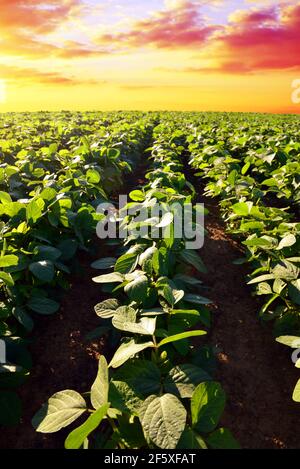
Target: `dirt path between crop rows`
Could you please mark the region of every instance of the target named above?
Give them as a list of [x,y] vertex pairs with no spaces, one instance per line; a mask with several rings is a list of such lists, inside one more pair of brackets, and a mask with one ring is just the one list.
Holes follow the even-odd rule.
[[246,284],[247,267],[232,264],[235,258],[241,257],[240,246],[227,235],[221,220],[217,204],[214,200],[201,197],[201,200],[211,212],[206,218],[207,238],[200,254],[209,270],[208,275],[203,275],[203,280],[210,289],[207,294],[215,303],[213,324],[209,339],[210,343],[219,349],[218,357],[219,363],[216,377],[223,385],[228,397],[226,410],[221,423],[231,430],[243,448],[277,449],[282,448],[300,448],[300,434],[298,430],[300,415],[300,406],[291,399],[292,391],[299,377],[299,371],[293,366],[290,356],[290,351],[274,341],[271,328],[259,322],[257,314],[259,307],[257,299],[251,296],[251,290]]

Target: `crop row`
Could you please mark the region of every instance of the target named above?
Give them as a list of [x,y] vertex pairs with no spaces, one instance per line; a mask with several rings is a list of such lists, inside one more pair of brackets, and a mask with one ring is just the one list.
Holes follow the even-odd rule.
[[[89,393],[82,395],[72,390],[61,391],[53,395],[32,420],[38,432],[51,433],[69,425],[80,417],[83,423],[71,431],[65,442],[65,448],[162,448],[166,449],[183,448],[238,448],[237,444],[229,430],[217,427],[225,405],[225,394],[220,384],[212,380],[210,350],[206,345],[195,343],[193,338],[207,333],[201,328],[210,326],[210,314],[206,306],[210,301],[197,293],[202,284],[195,273],[206,271],[201,258],[195,250],[186,249],[186,240],[183,232],[181,237],[174,237],[175,203],[177,208],[191,202],[195,193],[194,189],[182,173],[181,155],[184,150],[169,133],[169,126],[158,125],[154,130],[151,152],[152,163],[144,185],[130,193],[131,202],[119,212],[116,223],[129,234],[120,247],[119,257],[100,259],[93,265],[108,272],[94,278],[95,283],[103,286],[106,293],[111,292],[111,297],[95,306],[95,310],[106,330],[116,330],[119,344],[109,363],[103,355],[99,361],[98,373]],[[162,216],[139,219],[138,214],[154,206],[159,201],[163,209]],[[146,235],[138,230],[149,227]]]
[[[278,342],[286,344],[296,349],[299,348],[300,322],[300,259],[299,255],[300,241],[300,223],[296,221],[299,213],[300,191],[300,164],[299,160],[300,146],[298,141],[299,125],[296,120],[294,126],[291,118],[287,121],[278,119],[277,125],[263,124],[261,119],[251,121],[251,128],[246,121],[241,127],[241,122],[233,119],[229,121],[214,117],[208,126],[191,125],[187,138],[189,151],[191,155],[190,162],[193,168],[199,170],[198,175],[206,181],[205,193],[210,196],[220,198],[220,206],[229,232],[241,239],[245,249],[245,257],[236,260],[237,264],[249,262],[253,269],[248,284],[255,286],[255,293],[264,299],[259,315],[263,321],[274,321],[274,334]],[[293,393],[293,399],[300,402],[300,379]],[[299,359],[295,365],[300,366]]]
[[138,115],[132,116],[132,123],[123,122],[122,115],[115,115],[110,125],[107,115],[102,121],[94,116],[58,115],[57,121],[50,120],[47,114],[38,114],[35,120],[22,114],[22,122],[14,115],[5,117],[0,128],[0,218],[1,239],[0,244],[0,293],[1,297],[0,326],[1,352],[4,344],[5,358],[1,356],[0,371],[0,424],[11,425],[18,423],[21,413],[21,403],[14,389],[24,382],[31,366],[31,359],[26,347],[29,335],[34,327],[34,314],[49,315],[58,311],[63,292],[69,287],[68,276],[76,265],[76,255],[79,250],[88,251],[95,236],[97,222],[102,218],[96,210],[99,203],[105,200],[122,186],[124,175],[136,166],[144,147],[148,145],[152,127],[151,119]]

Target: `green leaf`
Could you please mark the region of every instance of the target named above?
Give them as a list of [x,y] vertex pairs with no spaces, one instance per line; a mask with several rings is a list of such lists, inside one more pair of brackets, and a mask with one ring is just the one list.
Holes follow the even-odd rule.
[[266,281],[267,280],[271,280],[275,278],[276,277],[272,274],[266,274],[255,278],[248,282],[246,283],[249,284],[254,284]]
[[65,449],[79,449],[83,444],[85,440],[93,431],[97,429],[104,417],[105,417],[110,406],[108,403],[103,405],[86,420],[82,425],[71,432],[68,436],[65,442]]
[[136,334],[149,335],[153,335],[155,331],[156,325],[156,318],[152,318],[142,317],[140,321],[136,324],[136,311],[132,308],[128,306],[124,306],[119,308],[118,308],[113,318],[112,323],[114,327],[120,330]]
[[145,200],[145,194],[140,190],[135,190],[129,193],[129,198],[135,202],[141,202]]
[[86,403],[80,394],[71,390],[66,390],[54,394],[42,408],[35,415],[32,420],[32,423],[37,432],[46,433],[53,433],[69,425],[87,410]]
[[299,268],[290,262],[286,261],[281,261],[272,269],[272,273],[274,276],[274,278],[279,278],[290,281],[293,280],[297,280],[299,276],[299,272],[300,272]]
[[11,275],[11,274],[8,273],[3,271],[0,271],[0,280],[8,286],[14,286],[14,281]]
[[297,280],[290,282],[288,288],[289,296],[292,301],[298,305],[300,305],[300,279],[297,279]]
[[26,312],[23,308],[19,307],[15,307],[14,309],[13,307],[12,313],[13,315],[18,321],[27,331],[31,332],[33,328],[34,324],[32,319]]
[[91,264],[91,267],[95,269],[104,270],[112,268],[114,268],[115,263],[117,259],[113,257],[106,257],[108,258],[103,258],[96,261]]
[[11,267],[9,266],[14,266],[18,265],[19,261],[19,260],[18,256],[14,255],[5,255],[1,257],[0,258],[0,268]]
[[212,301],[205,297],[195,294],[185,294],[184,299],[186,301],[190,303],[197,304],[201,305],[212,304]]
[[117,260],[115,265],[114,268],[115,272],[119,272],[123,274],[129,273],[130,272],[135,269],[136,266],[138,261],[138,254],[136,253],[127,253],[122,256]]
[[136,341],[132,340],[128,342],[121,345],[115,353],[108,367],[117,368],[138,353],[149,347],[154,347],[154,346],[153,342],[148,342],[140,344],[135,343],[135,342]]
[[94,277],[93,280],[96,283],[121,283],[125,280],[124,279],[123,275],[117,272],[112,272],[114,273],[106,274],[96,277]]
[[132,388],[132,386],[127,381],[116,381],[115,379],[110,383],[109,396],[109,400],[111,403],[112,408],[118,409],[119,411],[127,413],[131,415],[138,415],[138,411],[141,406],[143,402],[143,396],[138,393],[136,389]]
[[94,307],[94,309],[97,315],[98,316],[102,318],[107,319],[113,317],[120,305],[118,300],[116,299],[108,299],[98,304]]
[[36,260],[44,260],[55,261],[61,257],[62,253],[59,249],[57,249],[52,246],[38,246],[38,253],[36,257]]
[[186,410],[177,397],[171,394],[165,394],[161,397],[150,395],[144,402],[139,412],[139,416],[146,440],[152,441],[158,448],[165,449],[175,449],[185,428],[187,415]]
[[235,204],[231,207],[235,214],[236,214],[240,216],[245,216],[249,215],[253,206],[253,203],[251,202],[240,202]]
[[254,239],[249,239],[245,241],[243,241],[243,244],[250,247],[257,247],[255,246],[262,247],[271,247],[272,245],[272,244],[269,240],[262,238],[252,238]]
[[225,404],[225,394],[220,384],[216,382],[206,382],[198,385],[193,394],[191,400],[191,406],[192,422],[193,426],[197,431],[207,433],[213,431],[216,427],[224,410]]
[[42,281],[46,283],[50,283],[53,279],[55,274],[55,271],[54,266],[52,262],[47,260],[43,260],[43,261],[34,262],[29,265],[29,269],[33,274],[35,277]]
[[284,248],[289,247],[293,245],[297,242],[296,238],[293,234],[289,234],[282,239],[281,240],[277,248],[275,249],[280,250]]
[[39,314],[45,315],[49,315],[53,314],[59,310],[60,306],[60,304],[55,301],[48,298],[38,297],[32,297],[29,301],[27,305],[30,309]]
[[169,343],[175,342],[183,339],[197,336],[201,336],[207,334],[207,332],[202,330],[197,330],[199,331],[190,331],[174,335],[168,337],[159,342],[158,347],[160,347]]
[[27,222],[33,221],[32,222],[34,223],[41,217],[43,208],[44,208],[45,203],[44,203],[43,199],[36,199],[38,200],[33,200],[27,205],[26,210],[26,216]]
[[160,221],[156,226],[158,228],[164,228],[168,226],[173,222],[174,216],[172,212],[168,212],[163,215]]
[[202,273],[207,273],[207,270],[201,258],[196,252],[197,251],[189,250],[185,250],[180,253],[180,260],[185,262],[183,263],[187,263],[191,265],[197,270]]
[[120,381],[126,381],[130,387],[134,389],[139,393],[143,395],[147,395],[159,392],[161,385],[160,381],[161,377],[160,370],[156,364],[149,360],[144,360],[139,358],[126,363],[123,367],[119,368],[114,374],[114,379]]
[[260,295],[268,295],[273,293],[272,290],[271,286],[266,282],[262,282],[261,284],[260,282],[257,288],[257,294]]
[[181,364],[183,365],[178,365],[170,370],[164,382],[164,387],[167,392],[178,395],[182,398],[190,398],[192,395],[197,385],[201,383],[201,382],[210,381],[211,377],[205,371],[198,367],[194,365],[190,364]]
[[181,437],[176,449],[180,449],[184,450],[191,449],[208,449],[206,444],[202,437],[192,429],[190,427],[186,427]]
[[240,449],[240,445],[239,444],[228,429],[224,428],[221,428],[216,430],[208,436],[207,441],[208,445],[213,449]]
[[281,336],[276,338],[276,341],[282,344],[290,347],[295,349],[300,348],[300,337],[296,336],[291,336],[287,335],[285,336]]
[[99,360],[98,367],[98,371],[96,379],[93,384],[91,388],[91,402],[94,409],[97,409],[108,402],[109,380],[108,366],[105,357],[102,355]]
[[300,379],[299,379],[294,390],[293,395],[293,400],[296,402],[300,402]]
[[86,172],[87,180],[88,182],[92,184],[98,184],[100,181],[100,174],[94,169],[88,169],[87,174]]
[[19,396],[15,392],[5,391],[0,390],[0,424],[6,426],[14,426],[19,424],[21,416],[21,402]]
[[141,302],[144,300],[147,294],[148,282],[148,278],[144,275],[139,275],[139,276],[134,279],[134,280],[130,282],[125,286],[124,290],[128,295],[132,301]]

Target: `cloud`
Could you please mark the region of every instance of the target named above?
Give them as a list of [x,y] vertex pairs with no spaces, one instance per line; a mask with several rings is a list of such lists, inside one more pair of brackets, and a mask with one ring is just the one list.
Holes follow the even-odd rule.
[[254,72],[274,70],[279,70],[300,69],[300,2],[291,6],[274,6],[261,9],[251,9],[247,11],[239,11],[232,15],[231,14],[229,26],[225,28],[224,32],[220,32],[215,40],[215,54],[221,64],[217,67],[220,71],[232,73]]
[[42,72],[34,68],[28,68],[15,66],[11,66],[0,64],[1,72],[1,79],[5,80],[9,82],[15,82],[19,84],[36,83],[45,85],[90,85],[103,84],[104,82],[99,81],[95,80],[83,79],[76,77],[63,75],[57,72]]
[[0,0],[0,37],[1,55],[14,55],[31,58],[43,58],[50,55],[60,57],[66,59],[90,57],[104,55],[104,51],[92,45],[87,45],[72,41],[65,41],[59,46],[47,40],[47,35],[55,31],[72,17],[80,18],[80,15],[86,12],[86,7],[81,0],[49,0],[45,1],[37,0]]
[[167,9],[156,12],[146,19],[134,22],[130,30],[126,32],[111,34],[104,34],[97,38],[97,43],[104,45],[111,45],[119,47],[127,47],[136,48],[148,46],[165,49],[172,49],[188,47],[198,47],[204,44],[213,32],[219,29],[217,26],[207,25],[199,10],[199,2],[184,0],[171,0],[167,2]]

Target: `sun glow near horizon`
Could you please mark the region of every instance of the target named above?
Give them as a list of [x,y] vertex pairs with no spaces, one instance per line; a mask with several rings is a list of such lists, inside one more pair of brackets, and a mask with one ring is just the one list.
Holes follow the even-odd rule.
[[6,83],[5,81],[0,79],[0,104],[2,104],[6,102]]

